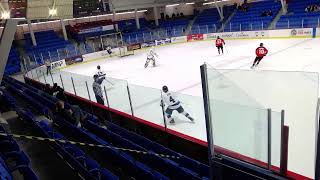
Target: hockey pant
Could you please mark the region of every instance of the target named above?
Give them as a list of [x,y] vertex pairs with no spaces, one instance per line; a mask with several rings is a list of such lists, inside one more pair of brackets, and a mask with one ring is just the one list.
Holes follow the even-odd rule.
[[185,111],[183,107],[181,106],[177,107],[179,108],[173,109],[168,108],[165,110],[165,114],[169,121],[170,119],[170,121],[174,119],[171,117],[173,112],[174,111],[176,110],[177,111],[181,114],[182,114],[188,118],[190,118],[190,115],[186,112]]
[[223,55],[224,52],[223,51],[223,46],[221,45],[222,46],[217,46],[218,50],[219,55],[220,53],[220,49]]
[[264,57],[256,57],[252,66],[253,67],[258,65],[263,58]]
[[152,61],[153,66],[155,67],[156,66],[155,62],[155,58],[147,58],[147,60],[145,64],[145,68],[148,67],[150,61]]
[[104,105],[104,101],[103,97],[99,96],[100,95],[95,95],[97,102],[98,103],[102,105]]

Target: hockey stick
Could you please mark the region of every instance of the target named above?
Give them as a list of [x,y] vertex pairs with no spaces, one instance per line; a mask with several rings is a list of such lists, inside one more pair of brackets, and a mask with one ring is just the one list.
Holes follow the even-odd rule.
[[166,119],[164,107],[163,97],[162,90],[161,92],[161,105],[163,118],[165,129],[166,131],[167,128]]

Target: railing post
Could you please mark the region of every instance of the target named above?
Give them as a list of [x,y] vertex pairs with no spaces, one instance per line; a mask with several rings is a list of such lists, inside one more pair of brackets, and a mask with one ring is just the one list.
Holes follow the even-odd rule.
[[73,78],[71,77],[72,84],[73,86],[74,94],[77,95],[76,90],[74,84]]
[[54,83],[53,77],[51,71],[50,69],[50,74],[49,72],[52,82],[52,86]]
[[91,100],[91,98],[88,86],[87,81],[85,81],[87,91],[90,102]]
[[272,113],[271,109],[268,109],[267,112],[268,128],[268,147],[267,145],[268,149],[267,153],[268,161],[268,169],[271,170],[272,163],[271,160],[271,135],[272,131],[271,130],[272,124],[271,126]]
[[318,18],[318,27],[320,27],[320,18]]
[[217,32],[217,28],[215,23],[214,26],[214,32]]
[[127,83],[127,89],[129,101],[131,110],[132,116],[134,116],[134,113],[132,105],[131,97],[129,87]]
[[209,33],[209,29],[207,24],[206,26],[207,34]]
[[290,27],[290,23],[288,18],[287,22],[288,24],[287,23],[288,28],[287,26],[288,30]]
[[240,22],[239,27],[240,27],[240,31],[242,31],[242,24]]
[[105,86],[104,87],[104,91],[106,98],[108,108],[109,106],[110,108],[109,99],[108,101],[108,96]]
[[43,75],[45,83],[46,85],[47,83],[44,72],[43,71]]
[[200,31],[200,25],[198,25],[198,34],[202,33]]
[[59,75],[60,77],[60,79],[62,87],[64,90],[64,85],[63,80],[61,74]]
[[289,131],[288,127],[285,127],[284,124],[285,116],[285,112],[283,109],[281,112],[281,135],[280,158],[280,174],[285,175],[287,174],[288,156],[288,143]]
[[301,24],[302,22],[302,28],[304,28],[304,19],[303,17]]
[[61,60],[60,55],[58,49],[56,50],[58,55],[58,59]]
[[229,24],[230,28],[230,33],[232,30],[232,23],[230,22]]
[[261,24],[262,22],[262,27],[261,25],[263,31],[264,29],[264,25],[262,20]]
[[254,24],[250,23],[250,28],[252,32],[253,29],[253,25]]

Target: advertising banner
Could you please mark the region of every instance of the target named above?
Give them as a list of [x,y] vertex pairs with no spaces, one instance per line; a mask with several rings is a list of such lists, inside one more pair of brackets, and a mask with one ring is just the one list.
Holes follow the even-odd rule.
[[141,44],[139,43],[135,43],[137,44],[132,44],[127,46],[127,50],[129,51],[138,50],[136,49],[141,49]]
[[171,43],[171,39],[170,38],[166,38],[166,39],[155,40],[155,45],[157,46],[161,45],[170,44]]
[[172,37],[171,39],[171,43],[176,43],[187,42],[188,38],[187,40],[187,36],[181,36],[179,37]]
[[144,48],[154,46],[156,45],[155,41],[149,41],[151,42],[146,42],[141,44],[141,48]]
[[66,66],[66,63],[64,59],[62,60],[56,61],[51,63],[51,69],[53,70],[61,68]]
[[83,62],[83,58],[82,55],[78,55],[80,56],[75,56],[70,58],[66,58],[65,61],[66,65],[71,65],[76,63]]
[[188,35],[187,38],[188,43],[190,41],[194,41],[203,40],[204,38],[203,34],[191,34],[193,35]]

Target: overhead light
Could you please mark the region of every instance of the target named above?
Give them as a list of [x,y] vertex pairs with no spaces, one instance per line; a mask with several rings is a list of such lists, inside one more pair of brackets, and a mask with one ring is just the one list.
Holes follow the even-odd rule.
[[1,19],[9,19],[10,17],[10,11],[5,11],[1,13]]
[[214,4],[217,2],[218,3],[228,1],[230,0],[219,0],[221,1],[211,2],[203,3],[203,5],[207,5]]
[[196,3],[192,2],[190,3],[186,3],[186,5],[192,5]]
[[[126,12],[116,13],[117,15],[121,15],[126,14],[135,13],[135,11],[130,11]],[[136,12],[143,13],[141,12],[145,12],[148,10],[140,10]]]
[[56,16],[57,14],[57,9],[53,8],[54,9],[49,9],[49,16]]
[[170,5],[166,5],[166,7],[172,7],[180,5],[181,4],[172,4]]

